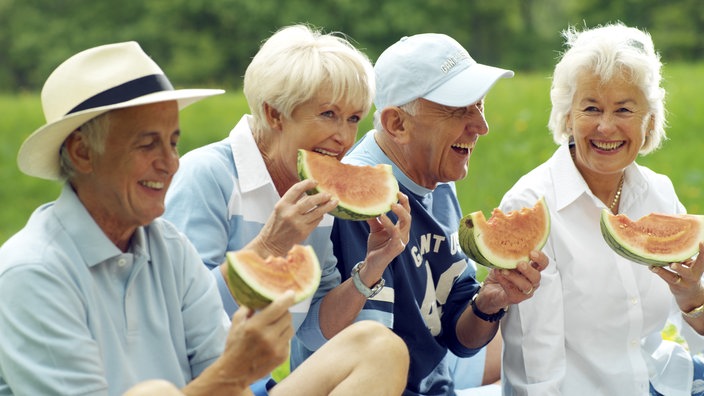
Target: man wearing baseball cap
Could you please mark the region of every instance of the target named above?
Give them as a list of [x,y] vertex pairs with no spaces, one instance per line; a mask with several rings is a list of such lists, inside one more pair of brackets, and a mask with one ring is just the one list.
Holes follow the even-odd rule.
[[[448,351],[460,357],[469,357],[481,350],[496,334],[500,320],[508,307],[530,297],[540,281],[540,271],[547,266],[547,257],[539,252],[532,252],[531,262],[523,262],[513,271],[491,271],[482,287],[474,278],[474,266],[458,246],[457,232],[462,214],[457,197],[454,182],[467,176],[468,162],[479,137],[489,133],[484,113],[484,97],[499,79],[514,76],[512,71],[477,63],[457,41],[443,34],[427,33],[402,38],[382,53],[375,64],[376,88],[374,126],[351,150],[343,161],[360,165],[390,164],[403,192],[410,199],[412,220],[409,242],[404,251],[385,268],[359,267],[368,233],[365,223],[336,219],[332,235],[341,274],[356,278],[360,293],[370,296],[358,318],[377,320],[389,327],[408,344],[411,360],[405,395],[453,395],[454,385],[449,367],[451,363]],[[382,282],[386,286],[373,296],[367,292]]]
[[[224,313],[215,282],[189,241],[168,222],[159,218],[164,210],[164,197],[178,166],[179,110],[195,101],[224,91],[204,89],[174,89],[157,64],[134,41],[101,46],[82,51],[61,64],[48,78],[41,93],[47,123],[25,139],[18,156],[19,169],[29,175],[65,183],[58,199],[37,209],[24,227],[0,248],[0,395],[119,395],[129,390],[135,393],[173,391],[189,395],[252,394],[248,386],[266,375],[287,357],[293,330],[288,309],[294,302],[293,293],[289,291],[259,312],[242,307],[229,319]],[[384,367],[390,367],[389,359],[407,365],[406,347],[391,331],[369,321],[341,332],[301,367],[271,390],[272,395],[356,394],[358,384],[388,383]],[[379,351],[385,354],[370,365],[366,357]],[[348,357],[343,362],[329,363],[341,355]]]

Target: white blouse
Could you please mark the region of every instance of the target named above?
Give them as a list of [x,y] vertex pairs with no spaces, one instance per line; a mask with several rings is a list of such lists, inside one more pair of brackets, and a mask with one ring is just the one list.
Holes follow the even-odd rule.
[[[590,190],[575,166],[566,143],[547,161],[520,179],[506,194],[500,208],[505,211],[533,206],[539,197],[544,196],[551,215],[551,233],[543,250],[551,262],[543,272],[540,286],[532,298],[510,308],[502,323],[504,343],[502,384],[505,395],[648,395],[650,382],[661,393],[667,395],[690,395],[693,368],[691,357],[685,348],[673,342],[662,340],[661,331],[669,320],[679,327],[691,351],[700,351],[704,345],[704,338],[696,333],[683,320],[667,284],[647,267],[622,258],[609,248],[601,235],[599,222],[601,210],[606,207]],[[669,178],[633,163],[626,171],[619,211],[634,220],[653,212],[668,213],[685,213]]]

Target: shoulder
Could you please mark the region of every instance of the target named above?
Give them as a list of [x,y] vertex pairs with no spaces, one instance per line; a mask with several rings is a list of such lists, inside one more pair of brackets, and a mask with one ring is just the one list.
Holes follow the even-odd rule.
[[215,142],[192,150],[183,155],[180,160],[180,164],[178,174],[201,174],[218,172],[224,169],[234,170],[234,164],[232,150],[229,141],[229,137],[218,142]]
[[513,186],[505,193],[500,206],[503,208],[517,208],[531,206],[541,197],[550,197],[554,195],[550,193],[554,190],[554,181],[551,174],[549,163],[546,162],[538,166],[519,178]]
[[673,186],[671,179],[667,175],[659,173],[643,165],[635,164],[635,168],[637,171],[639,176],[643,178],[644,181],[657,187],[662,187]]
[[[226,140],[210,144],[193,150],[184,155],[180,161],[179,169],[174,176],[168,191],[166,200],[167,210],[178,201],[187,201],[182,203],[188,205],[192,197],[211,197],[229,194],[235,184],[236,172],[231,148]],[[223,191],[219,195],[217,191]]]
[[148,236],[150,244],[158,243],[169,246],[170,248],[182,250],[184,246],[189,245],[190,243],[187,237],[170,221],[162,217],[153,220],[149,225],[143,227]]

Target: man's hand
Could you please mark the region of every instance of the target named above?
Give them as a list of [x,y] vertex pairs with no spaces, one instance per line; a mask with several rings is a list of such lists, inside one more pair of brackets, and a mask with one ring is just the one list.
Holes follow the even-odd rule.
[[291,320],[291,315],[288,310],[294,303],[294,292],[288,291],[265,308],[257,312],[245,307],[240,307],[232,317],[232,324],[227,339],[223,356],[226,360],[226,367],[233,376],[245,376],[249,384],[267,375],[287,358],[289,354],[289,343],[294,333]]
[[519,303],[533,296],[534,292],[539,288],[541,275],[540,272],[546,268],[548,264],[548,258],[542,251],[533,251],[530,255],[530,262],[520,262],[516,268],[511,270],[503,269],[492,269],[485,280],[481,292],[483,305],[479,308],[484,312],[496,312],[502,308],[510,305]]

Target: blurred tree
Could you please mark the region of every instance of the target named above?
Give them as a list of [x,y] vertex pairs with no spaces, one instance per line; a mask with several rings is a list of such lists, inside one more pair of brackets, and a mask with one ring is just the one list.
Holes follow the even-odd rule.
[[618,20],[646,29],[653,35],[658,49],[668,61],[701,59],[704,54],[704,9],[699,0],[624,0],[616,2],[609,0],[391,0],[380,2],[369,0],[300,0],[296,1],[246,0],[123,0],[118,3],[106,0],[0,0],[0,91],[37,90],[53,67],[73,53],[89,47],[110,42],[138,40],[177,83],[239,88],[246,66],[262,41],[283,25],[307,23],[327,30],[345,32],[373,61],[388,46],[403,36],[424,32],[437,32],[451,35],[468,48],[475,59],[517,70],[550,70],[561,47],[560,32],[569,25],[592,26]]

